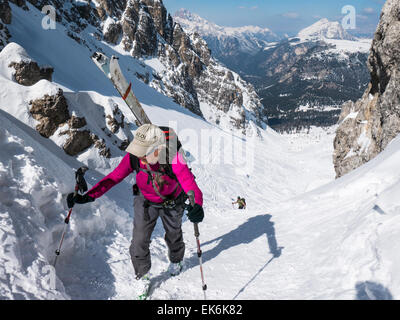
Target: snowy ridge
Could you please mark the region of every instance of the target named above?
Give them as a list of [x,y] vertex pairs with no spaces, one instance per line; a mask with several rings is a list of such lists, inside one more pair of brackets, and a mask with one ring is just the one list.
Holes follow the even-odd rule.
[[297,37],[303,40],[321,40],[328,39],[345,40],[349,40],[353,41],[357,39],[349,34],[342,26],[339,22],[335,21],[332,22],[325,18],[323,18],[310,26],[303,29],[298,33]]
[[277,41],[280,38],[269,29],[256,26],[230,27],[220,26],[203,18],[196,14],[192,13],[185,9],[181,9],[176,12],[173,19],[180,24],[188,33],[192,33],[196,32],[205,38],[212,50],[215,51],[213,42],[220,42],[220,46],[232,49],[233,42],[238,45],[241,51],[249,53],[254,53],[261,48],[265,47],[268,43]]
[[174,18],[176,22],[180,23],[186,30],[192,33],[197,32],[202,35],[213,35],[218,37],[229,36],[239,36],[242,34],[258,34],[276,39],[277,37],[270,29],[257,26],[228,27],[220,26],[203,18],[198,15],[191,12],[185,9],[180,9],[174,14]]
[[337,55],[341,59],[348,59],[348,54],[359,53],[368,53],[371,47],[372,39],[360,39],[353,36],[346,31],[338,21],[332,22],[325,18],[318,21],[312,25],[302,30],[298,33],[297,37],[291,39],[298,39],[298,41],[293,41],[293,45],[301,44],[301,43],[313,41],[321,41],[333,47],[325,53]]

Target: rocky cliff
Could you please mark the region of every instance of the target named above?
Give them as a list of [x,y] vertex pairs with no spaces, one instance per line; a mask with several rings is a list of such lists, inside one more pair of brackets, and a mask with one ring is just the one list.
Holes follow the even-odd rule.
[[1,13],[0,36],[0,50],[7,42],[12,41],[12,35],[7,34],[6,25],[12,21],[12,12],[10,8],[10,2],[29,10],[30,4],[41,10],[46,5],[52,5],[56,10],[56,21],[65,25],[68,35],[77,42],[93,51],[102,51],[98,41],[105,41],[110,45],[128,53],[138,60],[157,59],[161,67],[145,74],[136,73],[138,78],[158,91],[174,99],[174,101],[209,121],[218,124],[222,122],[229,129],[238,129],[245,133],[250,126],[250,120],[261,126],[265,125],[267,121],[266,113],[253,87],[245,82],[237,75],[221,65],[212,57],[205,41],[197,34],[186,34],[179,24],[174,22],[164,6],[162,0],[119,0],[115,1],[103,0],[92,1],[28,0],[0,0]]
[[343,105],[336,137],[334,141],[334,151],[333,160],[337,176],[341,176],[370,160],[380,153],[400,131],[400,2],[396,0],[387,0],[382,10],[381,17],[373,41],[368,60],[368,64],[371,80],[362,98],[356,102],[348,101]]
[[0,51],[3,49],[8,42],[11,36],[8,30],[7,25],[11,23],[12,16],[11,9],[10,4],[9,6],[8,0],[0,0]]

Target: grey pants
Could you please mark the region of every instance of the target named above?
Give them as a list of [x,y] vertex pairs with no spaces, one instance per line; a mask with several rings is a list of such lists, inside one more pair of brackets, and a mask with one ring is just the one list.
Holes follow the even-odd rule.
[[130,253],[135,273],[139,277],[144,275],[151,269],[151,258],[149,249],[151,236],[159,216],[160,216],[162,222],[165,230],[165,236],[164,238],[168,247],[168,253],[170,261],[174,263],[182,261],[184,255],[185,247],[181,226],[182,226],[183,206],[178,206],[174,209],[166,210],[162,208],[156,208],[151,205],[148,209],[148,214],[145,214],[144,202],[145,200],[142,194],[134,197],[133,235],[130,247]]

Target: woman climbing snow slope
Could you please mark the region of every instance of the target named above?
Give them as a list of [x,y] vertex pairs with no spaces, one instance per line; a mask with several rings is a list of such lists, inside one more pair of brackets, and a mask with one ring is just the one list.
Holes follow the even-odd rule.
[[161,127],[151,124],[144,124],[137,129],[134,139],[126,149],[127,153],[116,168],[99,182],[84,195],[69,194],[67,200],[68,206],[72,207],[75,203],[81,204],[91,202],[100,197],[130,174],[136,171],[136,183],[133,187],[135,196],[134,203],[133,235],[130,248],[130,253],[137,281],[137,285],[143,288],[144,296],[149,287],[150,279],[149,272],[151,268],[150,239],[158,218],[160,216],[165,232],[165,240],[168,247],[168,254],[170,262],[169,271],[172,276],[180,273],[185,250],[182,231],[182,218],[188,191],[193,190],[195,202],[194,206],[189,205],[188,212],[188,217],[191,222],[196,223],[200,222],[204,219],[203,202],[203,195],[197,184],[180,151],[180,144],[173,130],[165,127]]

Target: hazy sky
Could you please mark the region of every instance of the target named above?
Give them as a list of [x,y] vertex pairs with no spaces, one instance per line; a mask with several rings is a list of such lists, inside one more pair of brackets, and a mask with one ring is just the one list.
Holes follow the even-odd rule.
[[233,26],[256,25],[262,27],[268,27],[273,31],[280,34],[287,33],[294,36],[301,29],[308,26],[313,23],[322,18],[327,18],[333,21],[341,21],[345,15],[341,13],[343,7],[349,5],[353,6],[356,11],[356,33],[374,33],[378,22],[381,10],[385,0],[162,0],[169,13],[174,14],[179,8],[185,8],[194,13],[198,14],[202,17],[217,24],[225,26]]

